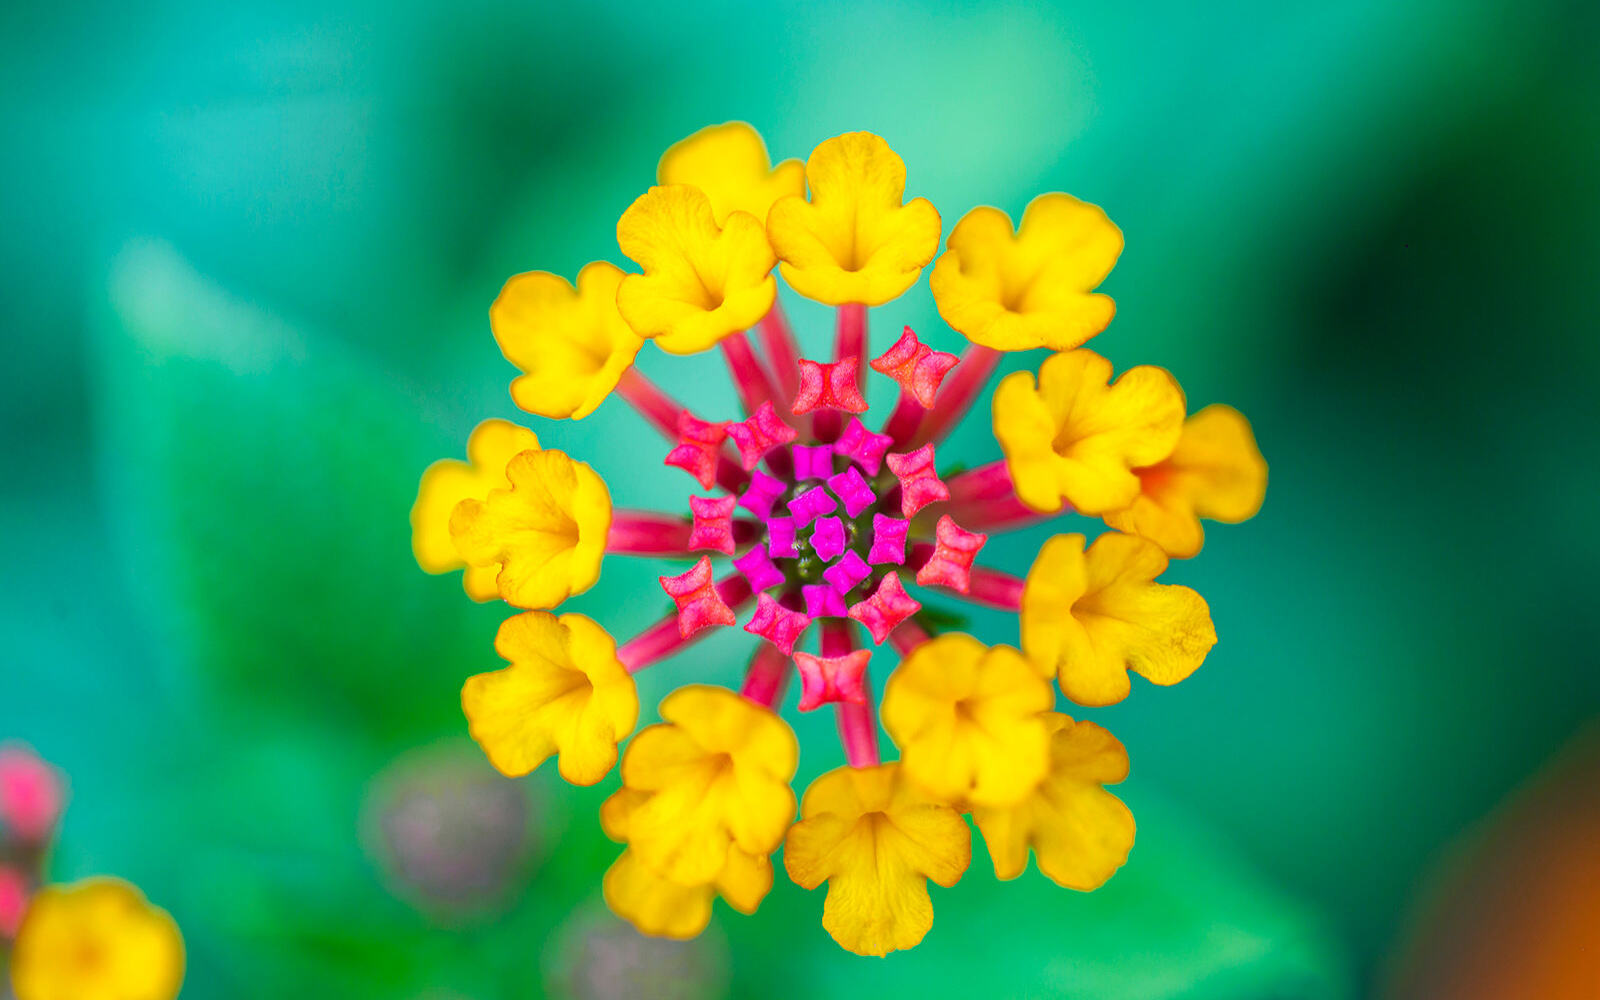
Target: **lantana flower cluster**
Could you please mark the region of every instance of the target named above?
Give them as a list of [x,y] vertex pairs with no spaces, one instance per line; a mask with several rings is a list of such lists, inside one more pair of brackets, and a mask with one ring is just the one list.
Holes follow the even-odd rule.
[[10,986],[10,993],[0,984],[0,995],[24,1000],[174,1000],[183,981],[184,953],[181,934],[169,913],[149,903],[139,888],[115,877],[90,877],[71,884],[45,884],[50,856],[66,804],[66,782],[59,771],[24,745],[0,745],[0,973]]
[[[714,897],[752,913],[773,885],[775,851],[796,884],[827,889],[822,925],[845,949],[874,956],[917,945],[933,924],[928,882],[953,886],[971,864],[971,818],[1001,879],[1020,875],[1031,851],[1042,873],[1069,889],[1094,890],[1125,862],[1134,840],[1133,816],[1107,788],[1128,775],[1126,750],[1105,728],[1058,711],[1055,688],[1078,705],[1109,706],[1130,694],[1129,671],[1166,686],[1191,675],[1217,640],[1207,603],[1191,588],[1158,582],[1170,562],[1201,550],[1201,519],[1241,522],[1261,505],[1267,471],[1243,416],[1222,405],[1192,414],[1172,374],[1145,364],[1122,372],[1082,345],[1110,324],[1115,304],[1096,290],[1119,256],[1124,238],[1100,208],[1058,192],[1035,198],[1017,225],[997,208],[974,208],[951,230],[940,254],[941,215],[925,198],[906,199],[906,166],[880,136],[860,131],[823,141],[806,160],[772,164],[760,135],[742,122],[705,128],[665,152],[653,185],[617,221],[617,243],[633,270],[595,261],[569,280],[537,270],[510,278],[489,312],[496,343],[522,374],[510,385],[517,406],[548,419],[582,419],[614,393],[666,438],[663,461],[687,474],[688,495],[665,512],[617,509],[596,470],[511,421],[487,420],[469,436],[466,461],[442,460],[425,471],[412,516],[415,556],[430,573],[462,569],[468,595],[524,609],[501,625],[495,647],[508,666],[467,680],[461,698],[472,736],[504,774],[524,775],[551,757],[569,782],[597,784],[621,761],[621,788],[602,806],[602,827],[624,847],[603,881],[607,903],[645,933],[688,938],[706,927]],[[620,643],[600,622],[555,608],[596,583],[606,555],[685,558],[687,569],[659,580],[676,613]],[[692,682],[665,697],[658,722],[634,734],[640,709],[633,676],[719,628],[743,628],[755,644],[740,690]],[[646,340],[675,356],[714,350],[724,355],[743,413],[718,413],[674,399],[633,367]],[[1006,375],[993,394],[993,428],[1002,458],[960,471],[944,461],[939,445],[975,403],[1007,351],[1051,350],[1038,369]],[[790,677],[799,676],[801,713],[832,707],[847,764],[816,779],[798,802],[792,786],[801,748],[777,709]],[[971,344],[958,356],[932,349],[908,326],[870,346],[868,309],[894,302],[930,264],[929,283],[941,318]],[[984,560],[989,537],[1073,512],[1102,520],[1109,531],[1049,537],[1025,573]],[[1017,613],[1019,645],[994,645],[943,627],[923,604],[939,596]],[[777,300],[777,275],[798,295],[838,308],[833,353],[805,358]],[[897,394],[886,420],[875,427],[864,418],[872,375]],[[879,726],[899,753],[885,760]]]

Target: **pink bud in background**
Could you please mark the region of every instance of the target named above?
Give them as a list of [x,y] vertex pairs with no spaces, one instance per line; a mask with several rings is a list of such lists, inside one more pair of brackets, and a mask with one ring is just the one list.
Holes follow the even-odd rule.
[[22,920],[28,901],[28,886],[27,881],[21,872],[8,866],[0,866],[0,938],[14,938]]
[[36,842],[45,840],[52,832],[62,812],[64,793],[62,782],[56,770],[25,746],[0,747],[0,823],[21,840]]

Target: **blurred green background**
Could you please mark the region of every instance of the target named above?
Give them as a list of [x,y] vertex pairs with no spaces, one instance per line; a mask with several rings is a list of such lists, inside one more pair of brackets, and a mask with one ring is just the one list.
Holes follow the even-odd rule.
[[[185,996],[488,1000],[540,996],[787,996],[1352,997],[1380,987],[1427,872],[1600,707],[1592,589],[1597,491],[1600,7],[1548,1],[1151,4],[722,3],[687,11],[627,4],[190,3],[14,4],[0,12],[0,301],[7,333],[0,389],[5,465],[0,737],[23,738],[70,774],[72,793],[54,876],[125,875],[178,917],[191,953]],[[1249,413],[1273,471],[1264,512],[1246,526],[1212,529],[1204,554],[1171,574],[1207,595],[1223,640],[1194,678],[1093,714],[1129,746],[1139,840],[1129,865],[1099,894],[1070,894],[1037,874],[998,884],[981,854],[957,890],[935,891],[936,927],[919,949],[876,962],[842,954],[818,927],[822,896],[780,883],[753,919],[723,909],[695,945],[662,948],[621,931],[598,904],[599,874],[614,854],[594,816],[610,785],[572,790],[544,772],[514,786],[494,780],[467,739],[456,696],[464,676],[492,667],[497,610],[466,603],[455,577],[425,577],[411,563],[406,516],[420,471],[491,414],[516,418],[485,310],[510,273],[618,260],[613,224],[676,138],[731,117],[754,122],[780,158],[860,127],[885,135],[949,225],[976,203],[1018,213],[1034,193],[1063,189],[1105,206],[1128,240],[1108,290],[1118,319],[1093,345],[1121,366],[1158,362],[1178,374],[1194,407],[1223,400]],[[595,463],[621,505],[681,507],[685,482],[633,414],[616,399],[579,425],[531,421],[545,440]],[[625,636],[663,612],[652,565],[610,560],[602,584],[573,604]],[[645,706],[688,678],[732,681],[747,645],[726,634],[643,676]],[[640,367],[708,411],[733,409],[713,355],[680,362],[647,348]],[[953,350],[924,285],[872,316],[879,338],[904,323]],[[799,718],[804,779],[840,761],[827,719]],[[978,463],[998,454],[982,420],[953,439],[955,458]],[[826,312],[787,300],[814,352],[829,340]],[[993,544],[1000,565],[1025,566],[1041,530]],[[1013,623],[981,615],[972,628],[990,642],[1015,642]]]

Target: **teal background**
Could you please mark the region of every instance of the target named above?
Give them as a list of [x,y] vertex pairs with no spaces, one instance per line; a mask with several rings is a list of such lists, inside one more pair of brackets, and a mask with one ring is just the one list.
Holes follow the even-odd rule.
[[[466,742],[456,696],[464,676],[492,667],[497,610],[466,603],[454,578],[423,576],[410,560],[406,516],[420,471],[487,416],[515,417],[485,311],[508,274],[618,258],[613,226],[670,142],[712,121],[749,119],[783,158],[851,128],[884,134],[950,225],[976,203],[1018,213],[1034,193],[1063,189],[1107,207],[1128,245],[1108,284],[1119,317],[1092,345],[1119,366],[1158,362],[1178,374],[1194,407],[1225,400],[1250,414],[1273,476],[1263,513],[1245,526],[1211,528],[1204,554],[1170,573],[1209,599],[1223,641],[1192,679],[1092,714],[1130,747],[1139,841],[1129,865],[1098,894],[1074,895],[1030,872],[997,884],[981,852],[958,889],[935,892],[936,926],[920,949],[879,962],[844,956],[817,926],[822,896],[780,883],[753,919],[719,908],[706,946],[736,996],[1352,997],[1378,990],[1422,878],[1444,851],[1600,709],[1591,569],[1600,554],[1595,325],[1600,14],[1581,2],[1446,2],[980,5],[867,2],[561,7],[474,1],[458,4],[12,4],[0,18],[0,310],[6,329],[0,392],[5,464],[0,738],[23,738],[69,773],[72,792],[54,875],[122,874],[175,913],[190,946],[186,997],[517,998],[562,988],[557,939],[597,902],[599,875],[614,853],[593,816],[608,787],[570,790],[546,773],[527,780],[549,853],[502,911],[470,917],[421,912],[394,891],[359,835],[366,789],[390,760],[417,746]],[[632,412],[614,400],[581,424],[534,423],[543,440],[594,462],[621,505],[681,507],[685,483]],[[572,604],[625,636],[663,612],[652,565],[609,561],[602,584]],[[736,678],[747,637],[728,634],[643,676],[646,706],[684,680]],[[714,355],[680,361],[646,350],[640,367],[707,412],[733,410]],[[871,317],[878,347],[904,322],[952,350],[924,284]],[[806,778],[840,761],[827,720],[796,717]],[[955,436],[950,454],[973,464],[998,454],[983,419]],[[997,540],[985,558],[1022,569],[1044,531]],[[827,312],[788,299],[811,353],[826,349]],[[985,614],[971,627],[990,642],[1015,641],[1014,623]]]

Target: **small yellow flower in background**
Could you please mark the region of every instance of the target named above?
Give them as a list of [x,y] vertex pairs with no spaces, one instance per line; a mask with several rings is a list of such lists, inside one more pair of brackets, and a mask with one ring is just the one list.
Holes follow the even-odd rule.
[[1041,872],[1060,885],[1085,892],[1100,887],[1126,860],[1134,842],[1135,824],[1129,808],[1102,786],[1122,782],[1130,771],[1127,754],[1121,743],[1099,725],[1052,712],[1044,717],[1051,732],[1049,773],[1038,788],[1022,802],[1008,807],[974,807],[972,814],[988,848],[997,878],[1012,879],[1023,873],[1031,846]]
[[1168,567],[1168,559],[1157,545],[1137,536],[1107,531],[1085,550],[1083,535],[1058,535],[1046,541],[1030,570],[1021,601],[1022,648],[1046,675],[1056,673],[1063,693],[1081,705],[1111,705],[1126,698],[1130,690],[1129,669],[1158,685],[1177,684],[1198,668],[1217,639],[1206,601],[1191,588],[1153,582]]
[[652,187],[626,210],[617,224],[617,239],[623,253],[641,267],[643,273],[624,276],[615,298],[621,314],[636,332],[672,354],[691,354],[714,347],[724,338],[754,325],[773,307],[777,285],[770,272],[776,262],[761,221],[744,212],[732,212],[719,227],[709,198],[698,188],[682,185]]
[[1122,531],[1139,534],[1161,546],[1173,558],[1191,558],[1201,550],[1205,538],[1201,518],[1236,524],[1254,516],[1264,500],[1268,470],[1245,417],[1233,408],[1218,403],[1202,410],[1186,420],[1176,450],[1159,464],[1135,470],[1141,482],[1140,494],[1128,508],[1104,515],[1107,524]]
[[995,208],[979,207],[968,213],[953,230],[928,280],[941,316],[952,327],[973,342],[996,350],[1015,351],[1046,347],[1061,351],[1078,347],[1107,327],[1116,313],[1111,297],[1092,292],[1111,271],[1123,248],[1123,235],[1100,208],[1059,192],[1039,196],[1025,210],[1021,225],[1014,234],[1009,216]]
[[1133,469],[1158,463],[1172,453],[1181,432],[1186,404],[1181,390],[1168,371],[1149,365],[1134,367],[1112,382],[1110,362],[1092,351],[1079,350],[1052,355],[1041,366],[1036,386],[1031,372],[1015,372],[1002,380],[993,397],[994,426],[1018,497],[1035,511],[1060,511],[1064,501],[1084,514],[1100,514],[1128,507],[1139,494],[1140,482]]
[[858,954],[879,956],[917,945],[932,926],[933,910],[926,884],[928,879],[946,888],[955,885],[970,864],[970,831],[958,812],[905,780],[897,763],[867,767],[845,767],[820,776],[804,794],[801,820],[789,831],[784,854],[785,868],[796,883],[809,890],[828,882],[822,924],[840,945]]
[[608,262],[592,262],[579,271],[576,286],[557,275],[535,270],[509,278],[490,310],[491,329],[506,358],[525,373],[511,383],[511,397],[521,409],[544,417],[581,419],[592,413],[617,385],[624,372],[632,365],[643,340],[624,322],[616,306],[617,289],[623,277],[621,270]]
[[[1133,817],[1105,787],[1128,775],[1128,754],[1105,729],[1054,712],[1053,676],[1069,699],[1106,706],[1130,694],[1129,669],[1160,685],[1188,677],[1216,642],[1208,605],[1193,589],[1156,583],[1172,555],[1194,555],[1203,541],[1198,519],[1245,520],[1261,505],[1266,469],[1242,415],[1215,405],[1189,418],[1179,383],[1161,367],[1136,366],[1114,380],[1111,362],[1079,346],[1111,322],[1116,305],[1096,289],[1118,260],[1123,235],[1098,207],[1057,192],[1034,199],[1017,225],[995,208],[975,208],[956,227],[928,279],[941,316],[971,342],[960,357],[934,350],[894,313],[884,325],[899,338],[872,349],[868,311],[905,293],[938,253],[942,218],[927,199],[905,200],[906,165],[880,136],[856,131],[821,141],[806,161],[774,161],[754,128],[731,121],[690,134],[662,155],[656,180],[617,220],[618,245],[642,274],[590,263],[572,284],[538,271],[511,278],[490,313],[497,341],[524,373],[511,388],[520,407],[554,419],[579,419],[615,395],[668,440],[663,461],[693,479],[672,511],[615,509],[597,473],[510,423],[488,421],[469,440],[469,462],[438,462],[426,472],[412,516],[417,560],[433,573],[468,565],[467,592],[531,610],[505,621],[496,646],[510,666],[468,679],[461,697],[472,735],[498,769],[522,775],[553,755],[567,780],[592,785],[621,758],[621,786],[599,809],[603,830],[623,846],[602,884],[609,907],[646,934],[690,938],[708,926],[716,897],[750,914],[771,891],[778,846],[791,879],[808,890],[827,884],[821,925],[845,949],[874,956],[917,945],[933,924],[929,882],[952,887],[970,865],[970,813],[1002,879],[1020,874],[1031,849],[1043,873],[1068,888],[1094,889],[1130,856]],[[674,611],[620,643],[590,618],[545,612],[593,585],[605,555],[677,559],[688,571],[657,576]],[[738,690],[689,682],[661,701],[661,722],[632,735],[639,709],[632,676],[741,621],[757,642]],[[1007,349],[1059,351],[997,386],[991,416],[1003,458],[962,470],[940,462],[940,444],[971,410]],[[673,355],[721,348],[742,414],[716,410],[724,397],[695,380],[681,403],[631,366],[645,339]],[[795,821],[799,743],[778,709],[798,672],[801,712],[831,706],[846,764],[813,781]],[[838,307],[831,358],[805,357],[777,298],[774,265],[796,294]],[[1123,530],[1049,538],[1023,578],[990,537],[1076,513]],[[939,602],[955,600],[1018,614],[1021,651],[943,630]],[[892,380],[898,397],[886,421],[869,427],[868,373]],[[639,452],[633,440],[600,451],[624,475]],[[879,715],[895,746],[880,749]]]
[[1048,761],[1048,733],[1043,715],[1055,702],[1050,685],[1020,653],[1007,646],[988,647],[964,633],[946,633],[919,645],[902,662],[885,687],[882,709],[883,725],[900,748],[906,776],[945,801],[992,805],[1007,805],[1026,797],[1044,776]]
[[472,567],[463,557],[450,533],[450,516],[462,499],[485,499],[493,489],[508,487],[505,470],[512,457],[523,451],[540,449],[535,433],[505,420],[491,419],[480,423],[469,436],[466,462],[453,459],[439,459],[424,472],[411,514],[413,550],[419,565],[429,573],[441,573],[464,568],[463,586],[475,601],[493,601],[501,596],[495,580],[500,568],[498,562]]
[[574,461],[564,453],[553,449],[518,452],[503,471],[510,488],[493,489],[484,499],[463,499],[450,518],[450,532],[459,551],[472,566],[501,565],[496,581],[502,598],[520,608],[540,609],[556,607],[568,597],[588,589],[598,579],[612,515],[610,496],[601,478],[586,464]]
[[688,185],[702,190],[710,200],[716,222],[723,226],[732,212],[742,211],[765,223],[772,203],[785,196],[803,196],[805,192],[805,167],[797,158],[773,165],[762,137],[747,123],[735,121],[706,127],[673,145],[663,155],[657,168],[658,185]]
[[559,755],[558,768],[563,777],[576,784],[591,785],[602,779],[616,763],[618,744],[634,730],[639,708],[634,680],[617,658],[614,639],[593,620],[578,614],[553,615],[532,610],[503,621],[496,639],[496,650],[511,666],[469,678],[462,690],[462,705],[471,734],[497,769],[513,778],[528,773],[552,755]]
[[775,714],[726,689],[690,684],[670,694],[659,707],[663,723],[644,728],[631,742],[622,763],[622,780],[627,791],[648,793],[648,797],[631,805],[627,826],[629,844],[640,861],[654,871],[686,886],[713,882],[723,870],[732,847],[759,857],[769,855],[781,842],[795,811],[795,795],[790,785],[798,764],[798,746],[792,730]]
[[799,294],[832,305],[851,303],[878,305],[898,297],[911,286],[937,251],[941,225],[938,212],[924,197],[903,203],[906,179],[905,163],[878,135],[856,131],[820,143],[807,161],[805,178],[810,190],[810,201],[795,195],[776,201],[768,217],[768,232],[781,263],[782,276]]
[[167,912],[150,904],[136,887],[115,878],[91,878],[69,885],[50,885],[36,893],[25,916],[10,957],[12,987],[18,1000],[171,1000],[176,997],[183,979],[185,961],[182,937],[176,924]]

